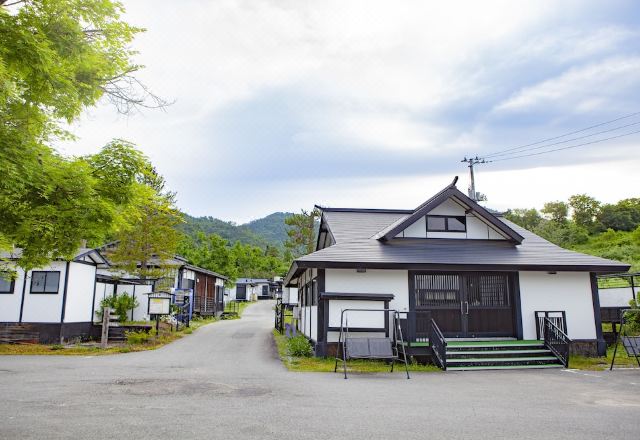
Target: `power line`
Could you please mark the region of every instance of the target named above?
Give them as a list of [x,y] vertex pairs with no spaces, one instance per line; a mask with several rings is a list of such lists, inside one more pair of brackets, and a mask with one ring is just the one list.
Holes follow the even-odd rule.
[[640,124],[640,121],[620,126],[586,135],[557,142],[523,150],[518,152],[508,152],[498,153],[491,156],[484,156],[487,157],[495,157],[522,153],[526,151],[532,151],[541,149],[570,142],[587,138],[601,134],[607,133],[632,126]]
[[499,159],[492,160],[486,161],[487,163],[503,161],[509,160],[526,157],[536,156],[553,152],[565,150],[579,147],[593,144],[627,136],[635,134],[640,133],[640,130],[636,130],[631,132],[619,135],[601,139],[593,141],[575,145],[544,151],[540,152],[521,155]]
[[562,135],[549,138],[545,139],[535,142],[527,144],[506,149],[501,151],[488,154],[483,157],[487,158],[492,157],[508,152],[524,149],[528,147],[541,144],[550,141],[558,139],[571,135],[579,133],[608,124],[621,120],[629,118],[640,114],[640,112],[636,112],[631,114],[614,119],[594,125],[578,130],[567,133]]

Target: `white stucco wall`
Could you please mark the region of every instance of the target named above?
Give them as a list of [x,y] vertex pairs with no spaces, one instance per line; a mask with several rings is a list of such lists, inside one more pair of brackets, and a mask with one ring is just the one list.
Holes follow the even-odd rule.
[[465,216],[465,208],[451,199],[448,199],[430,211],[429,212],[430,215],[437,215],[460,216]]
[[523,339],[536,339],[534,311],[565,311],[566,315],[568,336],[572,339],[596,339],[596,332],[589,272],[559,272],[555,274],[549,274],[545,272],[519,272],[523,330]]
[[113,296],[114,285],[110,284],[102,283],[96,283],[96,293],[94,305],[94,313],[92,319],[95,321],[99,321],[95,314],[95,312],[99,310],[101,301],[108,296]]
[[370,312],[350,311],[347,309],[384,309],[384,301],[339,300],[329,300],[329,327],[340,327],[341,323],[341,317],[343,310],[347,310],[343,317],[345,327],[347,324],[349,328],[379,328],[384,329],[384,312]]
[[17,277],[14,282],[12,293],[0,294],[0,322],[18,322],[19,318],[19,314],[24,278],[24,272],[20,269],[16,269],[16,275]]
[[67,290],[67,295],[64,322],[72,323],[73,322],[88,322],[92,320],[92,302],[95,282],[96,270],[96,266],[72,262],[71,261],[69,269],[69,280]]
[[318,321],[317,306],[311,306],[302,308],[301,314],[300,329],[303,333],[306,336],[313,340],[317,340],[317,329]]
[[325,292],[331,292],[354,293],[380,293],[393,294],[394,298],[390,303],[390,308],[400,311],[409,311],[408,270],[386,270],[368,269],[363,273],[359,273],[354,269],[325,269]]
[[298,290],[297,288],[293,288],[285,287],[283,290],[283,303],[291,305],[296,304],[298,304]]
[[59,323],[61,316],[63,291],[64,287],[66,267],[66,263],[61,261],[55,261],[42,268],[34,269],[37,271],[59,271],[60,275],[59,280],[58,293],[54,294],[35,294],[30,293],[31,285],[31,271],[28,273],[26,290],[25,294],[23,312],[23,322],[54,323]]
[[[625,287],[623,288],[603,288],[599,289],[600,307],[628,307],[630,302],[633,298],[632,287]],[[636,298],[638,297],[639,287],[635,287],[635,292]]]

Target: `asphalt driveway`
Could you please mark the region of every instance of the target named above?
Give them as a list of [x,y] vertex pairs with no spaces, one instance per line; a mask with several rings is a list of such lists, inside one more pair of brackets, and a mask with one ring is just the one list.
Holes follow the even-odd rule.
[[193,334],[158,350],[101,357],[25,356],[0,356],[0,439],[118,438],[123,439],[193,438],[222,439],[391,439],[452,439],[541,438],[586,439],[637,439],[640,435],[640,370],[589,373],[561,370],[414,373],[409,381],[401,374],[352,375],[346,382],[339,374],[309,373],[290,373],[278,362],[271,338],[272,302],[261,302],[249,307],[241,320],[219,322],[202,328]]

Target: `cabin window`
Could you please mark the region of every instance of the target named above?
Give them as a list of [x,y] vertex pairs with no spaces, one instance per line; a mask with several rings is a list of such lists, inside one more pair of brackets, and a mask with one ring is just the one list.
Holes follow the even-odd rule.
[[59,290],[60,272],[58,271],[34,271],[32,273],[30,293],[39,294],[57,294]]
[[466,216],[427,216],[427,231],[432,232],[466,232]]
[[14,293],[14,281],[11,274],[7,272],[0,272],[0,294],[10,294]]

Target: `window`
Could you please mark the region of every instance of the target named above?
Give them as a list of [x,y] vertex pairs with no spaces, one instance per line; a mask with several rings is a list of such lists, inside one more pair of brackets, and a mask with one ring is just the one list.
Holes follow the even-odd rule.
[[427,231],[436,232],[466,232],[466,216],[427,216]]
[[59,290],[60,271],[34,271],[32,273],[30,293],[39,294],[57,294]]
[[11,274],[7,272],[0,272],[0,294],[10,294],[14,293],[14,281]]

